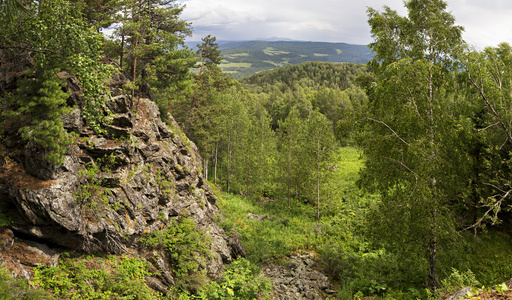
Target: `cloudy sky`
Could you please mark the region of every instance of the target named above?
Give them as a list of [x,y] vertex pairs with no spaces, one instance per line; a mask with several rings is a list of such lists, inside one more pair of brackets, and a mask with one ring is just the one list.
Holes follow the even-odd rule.
[[[381,11],[384,4],[404,15],[406,14],[402,0],[176,0],[186,6],[181,18],[191,22],[194,29],[194,37],[190,40],[199,40],[210,33],[219,40],[243,40],[266,39],[275,37],[311,41],[340,42],[355,44],[367,44],[371,42],[369,27],[367,23],[366,8],[371,7]],[[455,16],[457,24],[465,27],[464,39],[470,44],[480,48],[487,46],[495,46],[501,42],[508,42],[512,44],[512,0],[448,0],[448,10]]]

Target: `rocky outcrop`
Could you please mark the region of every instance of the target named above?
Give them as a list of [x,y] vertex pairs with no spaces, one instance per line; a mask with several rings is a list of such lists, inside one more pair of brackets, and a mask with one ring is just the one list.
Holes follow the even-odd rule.
[[272,265],[266,267],[262,270],[262,274],[274,282],[272,298],[284,300],[319,300],[335,296],[335,292],[327,277],[322,273],[316,269],[316,261],[314,255],[309,252],[304,254],[297,254],[290,257],[286,266]]
[[[23,151],[7,151],[0,154],[0,201],[4,210],[10,212],[13,222],[9,227],[14,235],[66,250],[73,249],[89,252],[120,253],[137,248],[137,241],[143,235],[166,227],[171,220],[186,217],[191,218],[210,241],[211,255],[203,265],[211,277],[218,277],[223,268],[223,263],[231,261],[237,253],[243,252],[238,240],[228,237],[211,219],[220,212],[216,204],[216,198],[201,174],[201,162],[195,145],[183,136],[174,120],[169,126],[161,121],[158,108],[155,103],[147,99],[134,99],[126,95],[117,95],[107,105],[114,114],[111,124],[104,124],[105,133],[97,134],[84,125],[80,109],[76,109],[70,114],[62,118],[67,130],[76,134],[75,142],[71,146],[63,164],[59,166],[52,166],[41,162],[37,148],[27,144]],[[150,253],[152,261],[165,277],[165,255],[161,253]],[[6,145],[14,145],[17,137],[7,137]]]

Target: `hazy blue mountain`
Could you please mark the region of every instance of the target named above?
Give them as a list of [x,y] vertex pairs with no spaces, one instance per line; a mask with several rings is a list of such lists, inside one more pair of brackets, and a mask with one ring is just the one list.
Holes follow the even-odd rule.
[[[313,42],[303,41],[217,41],[222,52],[221,56],[225,59],[220,67],[226,72],[236,78],[242,78],[262,71],[310,61],[364,63],[368,62],[373,56],[373,54],[366,45],[355,45],[343,43]],[[199,42],[189,42],[188,46],[194,46]]]

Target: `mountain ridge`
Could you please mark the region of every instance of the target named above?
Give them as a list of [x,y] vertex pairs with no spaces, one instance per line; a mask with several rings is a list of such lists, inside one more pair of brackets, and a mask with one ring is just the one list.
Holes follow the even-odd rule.
[[[301,63],[315,61],[335,63],[349,62],[350,63],[367,63],[373,56],[372,51],[365,45],[357,45],[345,43],[302,41],[269,41],[259,40],[237,41],[226,41],[220,40],[218,44],[221,51],[221,55],[224,59],[220,66],[223,71],[237,79],[243,78],[263,71]],[[190,45],[191,41],[186,45]]]

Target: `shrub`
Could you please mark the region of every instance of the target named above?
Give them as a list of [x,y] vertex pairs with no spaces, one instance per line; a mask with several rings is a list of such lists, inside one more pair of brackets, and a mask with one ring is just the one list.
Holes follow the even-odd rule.
[[145,283],[145,276],[153,275],[149,272],[149,265],[137,258],[121,257],[110,256],[105,258],[99,257],[88,256],[76,259],[66,258],[62,259],[57,267],[38,267],[34,269],[34,274],[33,285],[38,286],[50,292],[58,298],[77,299],[159,299],[159,294],[148,288]]
[[183,217],[178,220],[171,221],[165,229],[147,234],[138,241],[144,248],[165,250],[169,258],[174,277],[178,280],[177,284],[183,289],[194,290],[203,284],[206,279],[204,268],[205,258],[210,256],[209,241],[202,232],[198,231],[195,222],[189,218]]
[[201,299],[208,299],[212,300],[221,299],[270,299],[269,294],[271,290],[272,283],[269,279],[259,275],[259,268],[244,258],[239,258],[230,265],[228,269],[224,273],[222,279],[218,282],[211,282],[206,285],[205,288],[198,293],[198,297]]
[[50,295],[46,294],[44,290],[36,289],[32,288],[27,280],[23,279],[16,279],[11,277],[7,269],[0,265],[0,300],[16,299],[27,300],[50,299],[54,299]]

